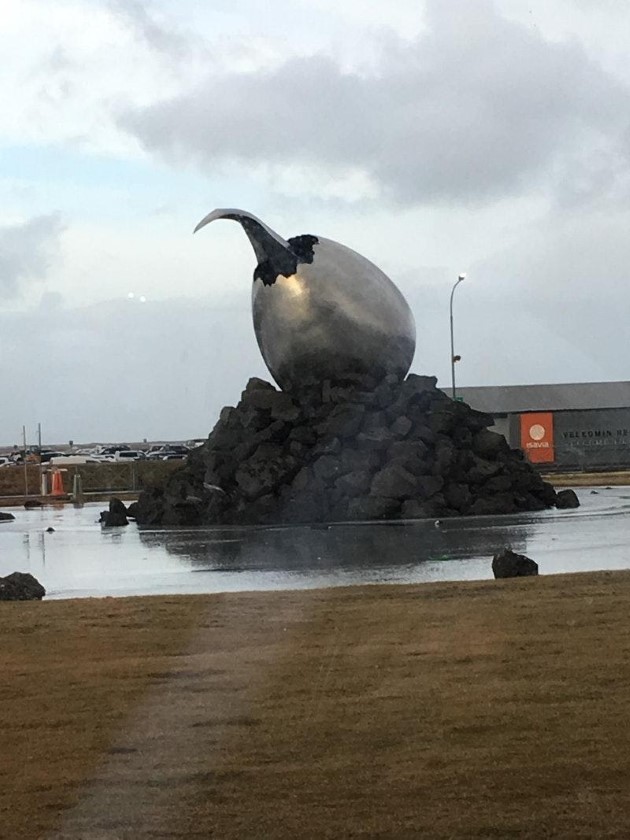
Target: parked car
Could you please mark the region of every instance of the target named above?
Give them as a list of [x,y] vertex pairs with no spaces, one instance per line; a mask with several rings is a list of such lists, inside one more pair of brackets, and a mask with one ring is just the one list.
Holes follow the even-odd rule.
[[41,463],[46,463],[50,462],[54,458],[62,457],[67,454],[59,451],[51,450],[42,450],[40,454]]
[[146,454],[146,459],[151,461],[162,460],[167,453],[169,451],[163,448],[154,449]]
[[95,463],[99,463],[100,459],[84,455],[74,454],[76,455],[64,455],[52,457],[48,463],[52,466],[59,466],[78,465]]
[[105,455],[110,455],[115,456],[119,453],[123,451],[131,451],[129,446],[125,444],[118,444],[114,445],[104,446],[100,448],[100,454]]
[[146,456],[142,450],[134,450],[126,449],[128,450],[117,451],[114,456],[114,461],[118,462],[125,461],[141,460],[145,460]]

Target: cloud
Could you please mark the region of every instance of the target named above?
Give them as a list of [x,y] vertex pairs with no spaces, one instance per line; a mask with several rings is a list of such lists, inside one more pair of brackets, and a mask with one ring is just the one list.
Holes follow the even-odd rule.
[[563,156],[587,145],[626,154],[628,90],[592,62],[577,43],[547,41],[538,31],[500,16],[491,2],[429,0],[426,30],[412,42],[388,39],[378,71],[370,75],[342,70],[334,59],[321,55],[291,58],[275,69],[253,73],[212,73],[194,89],[147,106],[126,110],[119,124],[140,140],[146,149],[176,162],[194,160],[203,170],[232,160],[252,166],[326,167],[332,176],[361,169],[370,183],[378,183],[382,196],[407,204],[452,201],[484,201],[535,190]]
[[198,44],[192,33],[179,31],[173,24],[172,20],[168,22],[161,20],[156,10],[152,8],[153,4],[139,0],[109,0],[109,6],[115,14],[120,17],[123,23],[129,23],[134,31],[149,48],[180,62]]
[[170,34],[137,3],[129,4],[126,13],[115,13],[107,1],[59,0],[52,5],[44,0],[5,0],[0,27],[0,52],[3,57],[3,84],[0,88],[0,108],[4,116],[0,128],[0,141],[18,146],[30,143],[51,146],[62,144],[88,151],[128,157],[138,156],[137,145],[117,129],[111,115],[121,102],[145,105],[181,89],[176,74],[188,68],[188,55],[179,62],[172,60],[179,47],[179,34],[174,26]]
[[0,227],[0,293],[3,301],[19,296],[25,286],[35,281],[43,279],[51,265],[59,259],[59,240],[64,227],[59,216],[55,214],[34,217],[24,223]]

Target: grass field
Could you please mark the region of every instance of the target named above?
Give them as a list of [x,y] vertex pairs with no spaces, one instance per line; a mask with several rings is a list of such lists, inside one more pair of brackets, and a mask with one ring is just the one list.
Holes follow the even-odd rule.
[[296,592],[0,604],[0,837],[123,840],[134,838],[571,838],[630,837],[630,573],[619,572],[495,581],[405,586],[381,586]]

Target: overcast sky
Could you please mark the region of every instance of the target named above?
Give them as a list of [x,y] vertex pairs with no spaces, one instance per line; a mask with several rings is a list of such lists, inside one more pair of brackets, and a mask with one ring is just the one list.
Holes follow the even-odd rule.
[[239,226],[219,222],[192,238],[192,227],[215,206],[248,208],[285,237],[311,232],[340,241],[369,257],[399,285],[416,314],[418,341],[413,369],[450,384],[448,297],[459,272],[469,272],[455,299],[456,351],[463,356],[457,372],[462,386],[628,379],[627,314],[630,310],[630,4],[616,0],[388,0],[151,0],[0,0],[0,375],[0,444],[17,442],[25,423],[32,439],[38,421],[51,442],[201,437],[209,433],[223,404],[234,404],[250,375],[266,376],[251,327],[250,289],[255,260]]

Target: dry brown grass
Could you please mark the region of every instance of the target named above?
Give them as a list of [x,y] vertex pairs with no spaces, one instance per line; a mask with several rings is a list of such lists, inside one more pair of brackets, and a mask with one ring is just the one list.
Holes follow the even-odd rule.
[[[173,472],[182,468],[183,461],[144,461],[120,463],[106,462],[96,464],[70,465],[66,467],[63,479],[65,492],[69,493],[72,489],[75,472],[81,474],[83,492],[136,490],[143,487],[161,486]],[[26,486],[23,466],[13,466],[0,468],[0,497],[24,496]],[[27,466],[27,484],[30,494],[38,495],[40,487],[40,468],[36,465]]]
[[625,470],[602,472],[572,472],[543,474],[544,480],[552,484],[556,489],[560,489],[564,487],[588,487],[614,485],[619,486],[626,486],[630,484],[630,470]]
[[83,838],[87,840],[146,838],[549,838],[630,837],[630,573],[599,573],[493,582],[355,588],[304,592],[11,604],[0,604],[0,728],[0,836],[8,838]]

